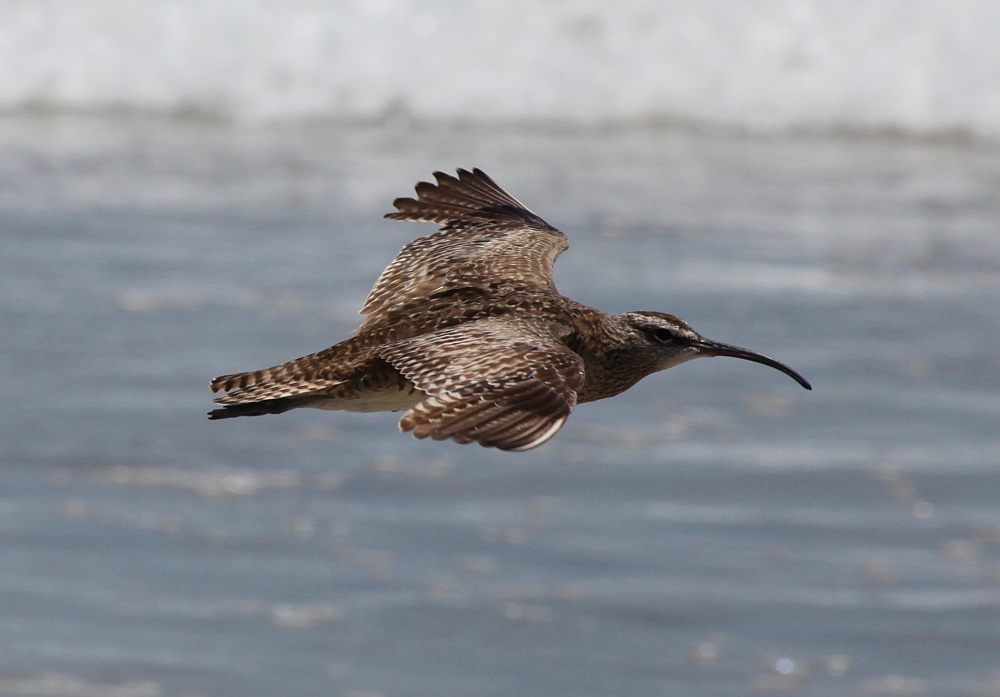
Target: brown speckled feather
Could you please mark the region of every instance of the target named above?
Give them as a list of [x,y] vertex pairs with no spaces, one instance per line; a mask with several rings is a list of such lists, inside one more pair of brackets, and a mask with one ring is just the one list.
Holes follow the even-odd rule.
[[[401,333],[392,328],[383,327],[362,335],[357,335],[320,352],[292,360],[279,366],[253,372],[217,377],[211,384],[212,391],[231,390],[228,394],[215,398],[214,402],[225,405],[235,405],[281,398],[314,396],[332,394],[343,396],[366,389],[376,389],[398,385],[400,375],[380,359],[375,350],[380,345],[400,338]],[[424,331],[434,328],[433,320]]]
[[568,245],[565,235],[551,227],[499,187],[482,170],[458,170],[458,177],[436,172],[437,185],[421,182],[416,185],[418,200],[401,198],[394,202],[400,212],[388,214],[389,218],[443,223],[442,230],[407,244],[378,279],[361,312],[368,315],[355,337],[320,352],[262,370],[219,376],[211,382],[211,390],[230,392],[213,400],[222,405],[238,405],[264,400],[332,394],[372,387],[370,372],[376,356],[373,349],[385,343],[418,335],[460,322],[515,311],[516,298],[497,302],[497,296],[539,291],[549,296],[556,292],[551,276],[554,260]]
[[221,376],[212,381],[211,390],[228,392],[214,399],[222,407],[209,412],[211,420],[279,413],[302,407],[362,412],[405,411],[399,426],[419,438],[449,439],[509,450],[525,450],[542,444],[560,428],[576,404],[611,397],[631,387],[643,377],[699,356],[730,355],[781,369],[809,390],[809,383],[791,369],[761,354],[703,339],[679,318],[665,313],[639,311],[613,316],[558,295],[552,279],[553,262],[568,245],[567,238],[502,190],[482,170],[458,170],[458,177],[435,172],[437,184],[418,183],[416,199],[397,198],[392,219],[440,223],[441,230],[407,244],[380,276],[361,311],[368,316],[354,336],[320,352],[267,369]]
[[421,298],[456,287],[487,287],[499,281],[518,283],[556,293],[551,270],[558,255],[569,246],[565,235],[549,225],[500,188],[481,170],[468,171],[459,169],[458,178],[436,171],[437,185],[421,182],[416,187],[417,199],[399,198],[394,203],[399,212],[387,214],[390,219],[439,223],[444,225],[439,231],[408,243],[380,276],[361,310],[368,318],[366,325],[393,308],[415,298]]
[[[503,294],[495,295],[476,288],[457,289],[435,297],[414,298],[391,309],[368,322],[358,334],[327,349],[266,369],[217,377],[211,383],[212,392],[225,391],[229,393],[216,398],[215,403],[227,405],[243,404],[260,400],[325,394],[331,391],[351,390],[354,382],[357,389],[381,387],[383,382],[395,384],[392,376],[372,376],[379,359],[377,348],[402,339],[418,336],[464,322],[491,317],[538,311],[550,303],[551,295],[535,290],[513,285],[505,287]],[[556,316],[569,322],[569,316],[564,314]]]
[[453,439],[461,443],[476,442],[506,450],[522,450],[536,447],[555,434],[576,405],[576,394],[584,382],[583,360],[559,339],[571,332],[568,327],[538,319],[504,317],[478,320],[389,344],[377,350],[380,355],[429,396],[406,412],[400,422],[401,431],[412,431],[417,438]]

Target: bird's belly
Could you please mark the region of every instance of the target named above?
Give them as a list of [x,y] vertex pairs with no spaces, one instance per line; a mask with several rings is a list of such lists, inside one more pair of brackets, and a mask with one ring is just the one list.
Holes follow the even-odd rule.
[[311,408],[330,410],[340,410],[361,413],[366,413],[386,411],[405,411],[425,399],[428,395],[408,382],[401,388],[396,386],[377,388],[370,388],[320,399],[308,405]]

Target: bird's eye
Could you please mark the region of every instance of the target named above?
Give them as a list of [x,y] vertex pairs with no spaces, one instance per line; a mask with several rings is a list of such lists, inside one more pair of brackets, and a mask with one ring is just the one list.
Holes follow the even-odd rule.
[[662,343],[673,341],[676,337],[674,333],[670,330],[662,327],[653,328],[652,334],[655,340]]

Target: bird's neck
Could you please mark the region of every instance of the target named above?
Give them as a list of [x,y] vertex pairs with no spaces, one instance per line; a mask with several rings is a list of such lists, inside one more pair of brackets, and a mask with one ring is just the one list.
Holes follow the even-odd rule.
[[592,309],[591,314],[576,323],[579,329],[571,348],[583,358],[585,366],[585,384],[578,394],[578,402],[582,403],[612,397],[630,388],[641,379],[656,370],[655,358],[636,351],[630,340],[630,330],[620,318]]

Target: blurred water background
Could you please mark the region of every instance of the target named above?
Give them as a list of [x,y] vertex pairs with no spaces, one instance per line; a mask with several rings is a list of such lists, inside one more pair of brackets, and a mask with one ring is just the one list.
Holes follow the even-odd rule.
[[[997,5],[987,2],[523,2],[38,2],[0,2],[0,384],[10,400],[0,415],[0,694],[99,697],[341,695],[345,697],[693,695],[1000,695],[1000,58]],[[545,447],[519,455],[398,435],[395,416],[298,411],[281,416],[208,423],[211,376],[283,362],[348,337],[373,280],[405,242],[434,228],[380,219],[417,179],[460,166],[479,166],[572,240],[555,275],[562,293],[603,310],[654,309],[677,313],[708,337],[754,348],[787,362],[815,384],[811,394],[770,369],[735,360],[698,361],[650,378],[615,400],[583,405]]]

